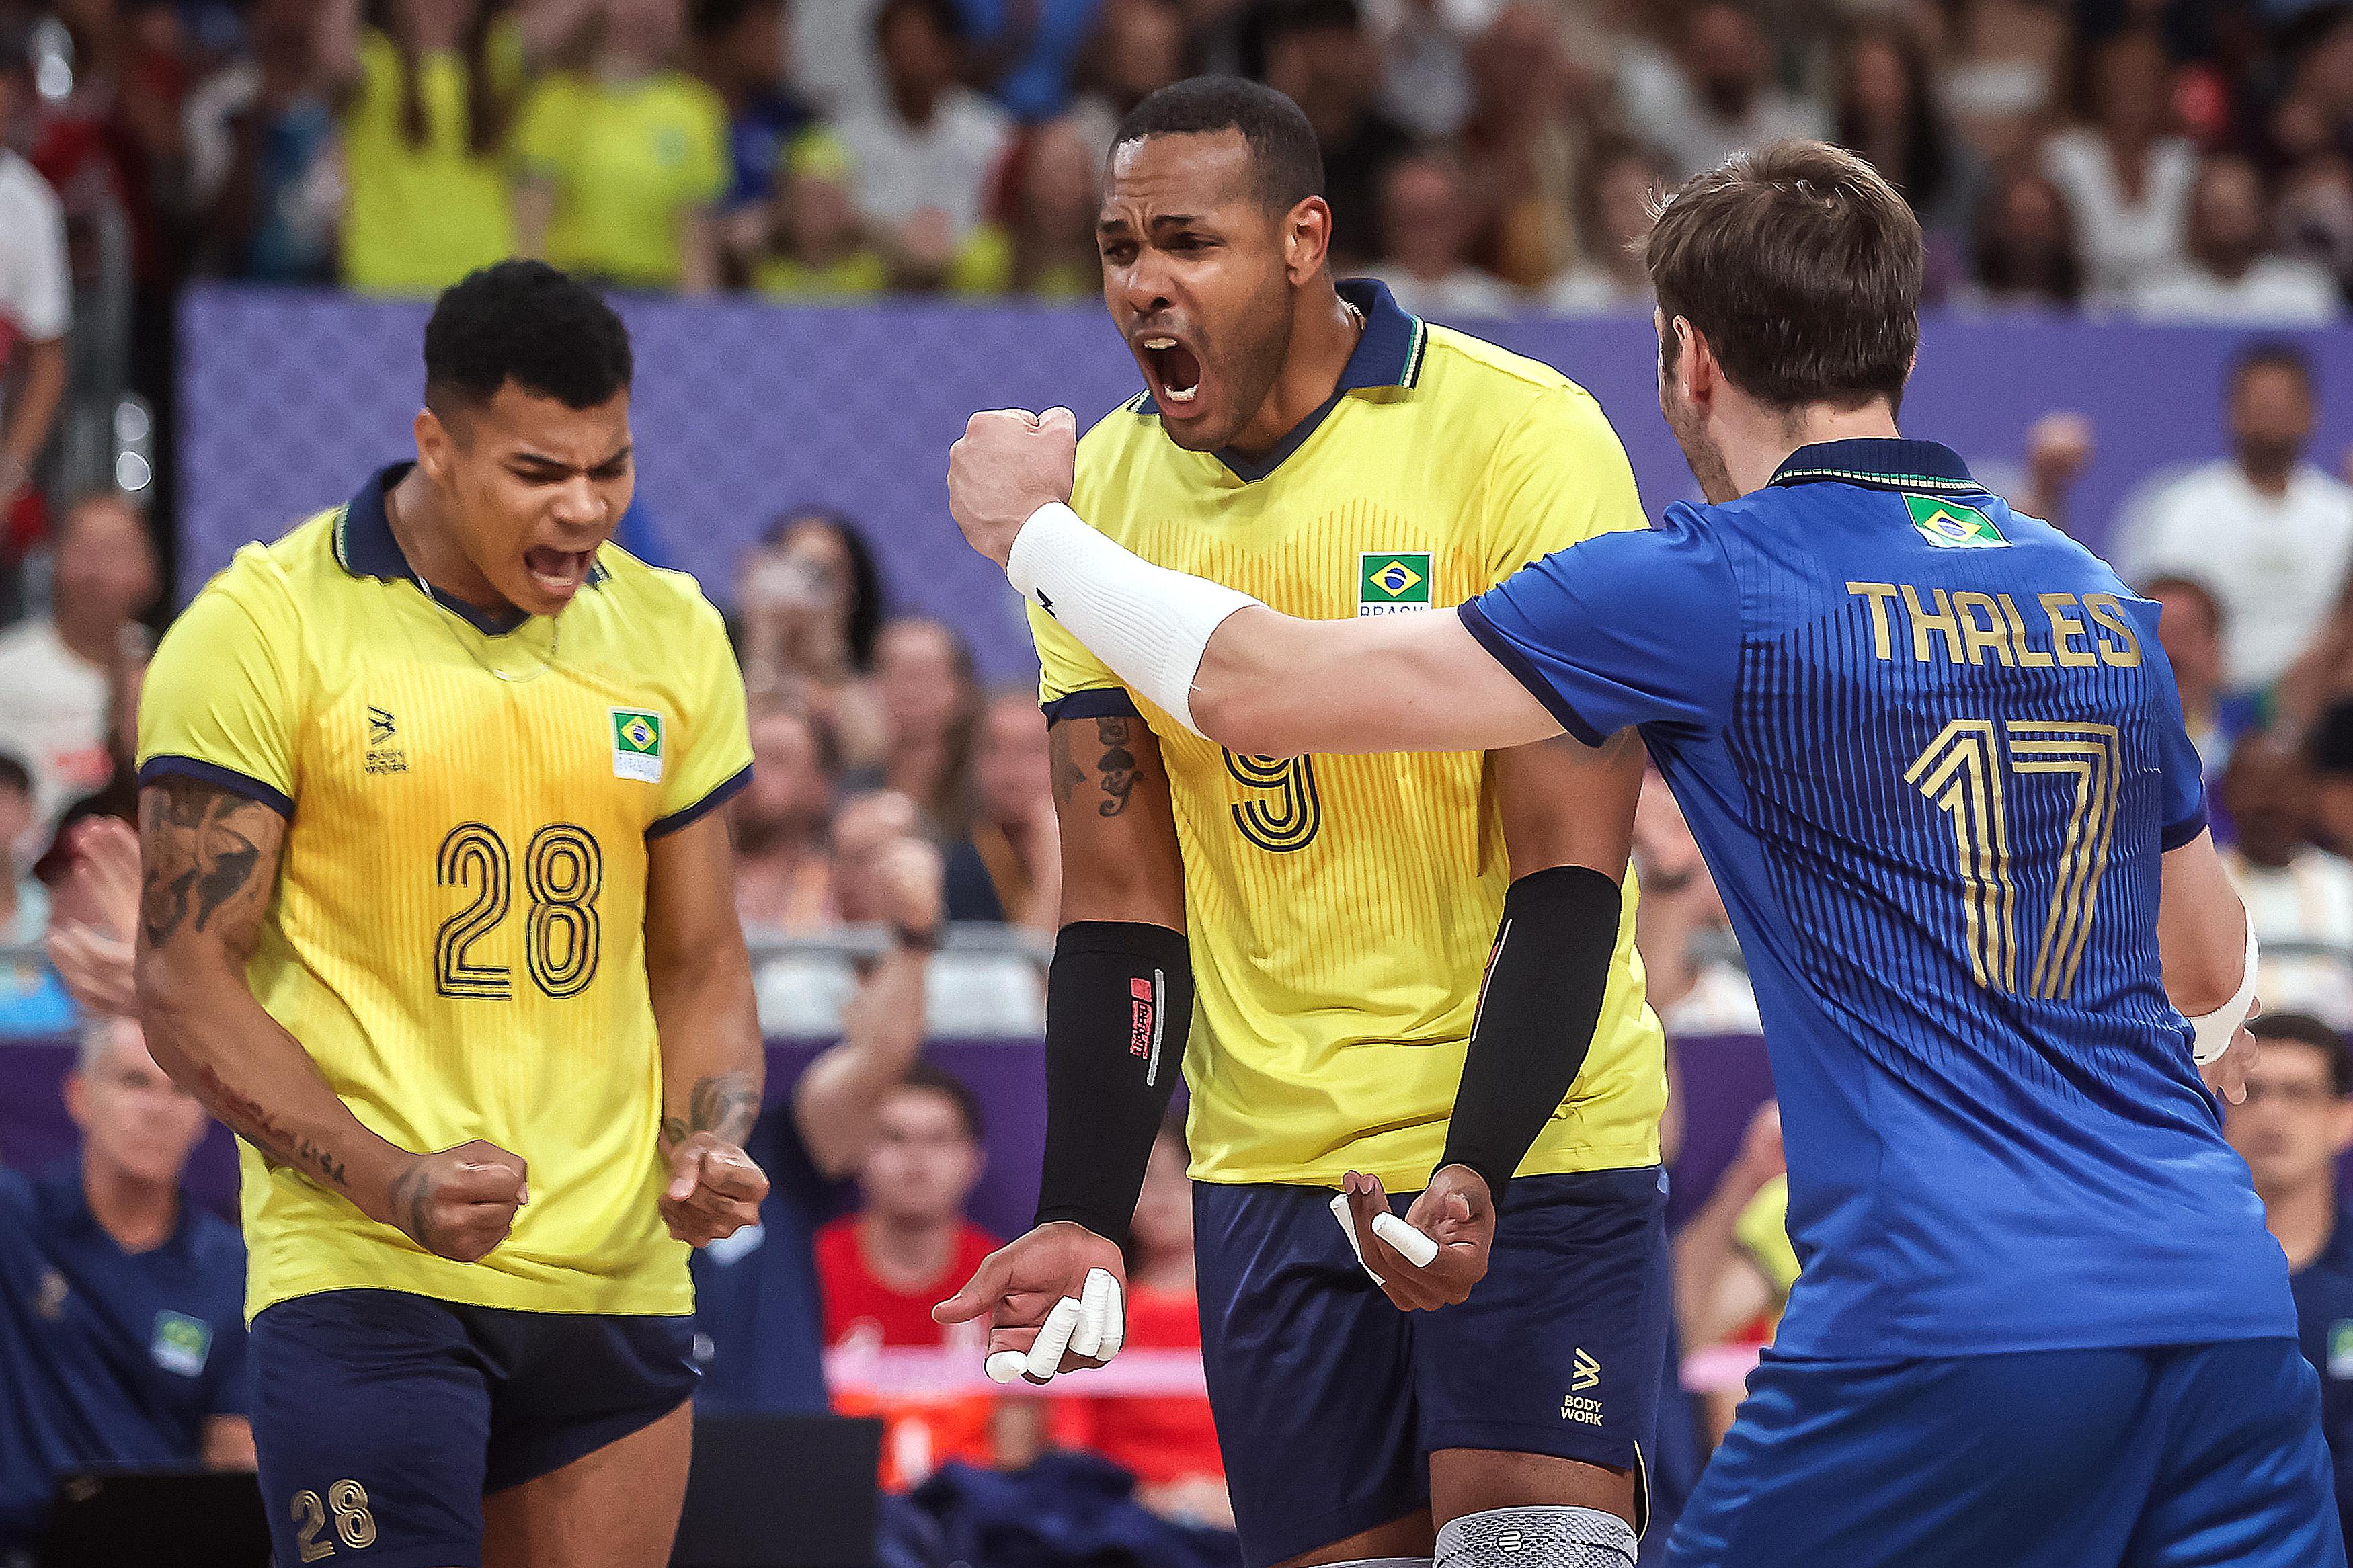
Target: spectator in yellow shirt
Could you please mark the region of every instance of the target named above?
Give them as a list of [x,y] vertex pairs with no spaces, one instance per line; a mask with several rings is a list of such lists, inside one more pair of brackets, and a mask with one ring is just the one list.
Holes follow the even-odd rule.
[[362,0],[321,0],[314,48],[342,121],[348,187],[342,240],[341,271],[347,287],[384,294],[431,297],[473,270],[512,255],[516,237],[506,139],[527,83],[530,60],[554,27],[575,22],[584,0],[543,0],[530,9],[530,32],[497,0],[387,0],[381,26],[364,25]]
[[603,0],[588,69],[550,77],[531,96],[516,134],[522,181],[517,207],[520,251],[567,270],[629,288],[702,294],[716,288],[719,273],[714,204],[729,186],[728,124],[725,105],[705,84],[667,65],[682,31],[679,0]]

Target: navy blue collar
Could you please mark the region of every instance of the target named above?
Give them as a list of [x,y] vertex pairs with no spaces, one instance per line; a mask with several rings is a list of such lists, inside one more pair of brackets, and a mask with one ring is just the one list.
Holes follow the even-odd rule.
[[1985,493],[1957,453],[1937,442],[1897,437],[1864,437],[1817,443],[1799,448],[1785,460],[1769,481],[1775,487],[1821,481],[1839,482],[1894,490]]
[[[429,587],[411,567],[391,527],[385,495],[416,466],[412,460],[391,465],[376,472],[339,514],[334,525],[333,550],[336,560],[349,574],[417,585],[429,599],[457,614],[488,636],[500,636],[518,629],[531,618],[521,610],[487,611]],[[601,588],[609,576],[600,561],[593,563],[586,585]]]
[[[1365,328],[1329,398],[1264,454],[1254,458],[1230,449],[1222,449],[1215,455],[1237,477],[1250,483],[1269,476],[1313,434],[1347,392],[1377,388],[1412,388],[1418,382],[1427,343],[1427,326],[1396,302],[1388,286],[1376,279],[1356,279],[1338,281],[1335,292],[1365,315]],[[1128,405],[1138,415],[1157,415],[1157,405],[1148,391]]]

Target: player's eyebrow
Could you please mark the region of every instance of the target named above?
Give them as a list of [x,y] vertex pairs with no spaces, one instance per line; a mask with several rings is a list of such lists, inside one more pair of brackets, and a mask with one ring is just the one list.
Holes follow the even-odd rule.
[[508,460],[512,466],[531,469],[535,475],[567,476],[575,472],[598,473],[616,468],[633,455],[633,444],[626,443],[612,454],[596,463],[582,468],[553,457],[527,450],[513,453]]

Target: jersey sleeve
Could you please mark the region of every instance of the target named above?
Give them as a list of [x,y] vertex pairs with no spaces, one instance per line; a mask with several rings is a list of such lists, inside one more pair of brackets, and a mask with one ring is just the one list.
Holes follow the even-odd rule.
[[[1041,607],[1030,603],[1026,608],[1039,664],[1039,703],[1049,725],[1061,720],[1119,716],[1141,717],[1131,693],[1108,667]],[[1080,517],[1091,520],[1101,497],[1088,482],[1088,442],[1082,442],[1071,505]]]
[[1544,558],[1457,610],[1466,628],[1583,743],[1595,746],[1627,726],[1659,725],[1694,735],[1712,731],[1727,713],[1736,685],[1741,618],[1738,587],[1719,545],[1698,526],[1695,515],[1679,504],[1655,530],[1608,533]]
[[676,746],[674,761],[664,763],[660,815],[646,830],[649,839],[686,826],[725,802],[751,782],[752,763],[744,684],[718,609],[700,597],[693,604],[692,665],[698,675],[682,699],[682,710],[675,718],[677,736],[662,738],[660,744]]
[[300,784],[295,741],[301,721],[301,626],[292,597],[256,556],[242,556],[204,590],[171,626],[149,666],[141,700],[139,724],[140,782],[144,784],[167,776],[193,777],[292,816]]
[[1620,441],[1595,399],[1575,387],[1547,387],[1507,432],[1493,458],[1484,492],[1483,563],[1489,584],[1498,583],[1530,563],[1602,533],[1643,529],[1648,525],[1630,466]]

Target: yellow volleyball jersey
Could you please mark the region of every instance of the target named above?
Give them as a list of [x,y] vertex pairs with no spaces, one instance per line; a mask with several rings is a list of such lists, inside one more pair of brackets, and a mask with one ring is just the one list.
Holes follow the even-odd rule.
[[[1194,1177],[1210,1182],[1335,1184],[1352,1168],[1403,1191],[1424,1185],[1441,1152],[1480,987],[1509,879],[1492,767],[1483,753],[1314,756],[1288,761],[1231,756],[1142,700],[1050,616],[1032,607],[1045,709],[1056,720],[1140,711],[1160,741],[1174,794],[1198,999],[1187,1068]],[[1627,458],[1595,400],[1550,368],[1407,315],[1378,285],[1349,281],[1341,289],[1368,318],[1333,405],[1262,462],[1184,451],[1166,437],[1147,395],[1108,416],[1081,444],[1073,507],[1097,529],[1155,563],[1225,583],[1293,616],[1316,618],[1436,612],[1479,594],[1525,563],[1601,531],[1646,526]],[[1654,1163],[1665,1088],[1662,1031],[1645,1002],[1630,877],[1611,982],[1584,1070],[1520,1169],[1535,1174]]]
[[684,1314],[693,1307],[685,1246],[670,1239],[658,1213],[662,1077],[643,944],[649,839],[691,822],[748,783],[750,757],[743,685],[719,616],[687,575],[654,569],[607,545],[587,585],[563,613],[496,634],[421,590],[387,525],[383,493],[406,469],[382,473],[349,505],[239,552],[176,621],[153,658],[141,706],[141,779],[189,774],[274,806],[288,817],[278,889],[248,972],[254,995],[295,1037],[359,1120],[398,1146],[425,1152],[482,1138],[526,1159],[531,1194],[508,1241],[473,1266],[435,1257],[296,1171],[240,1144],[249,1314],[288,1299],[345,1287],[391,1289],[476,1306],[579,1313]]

